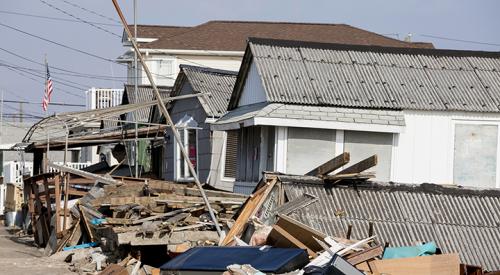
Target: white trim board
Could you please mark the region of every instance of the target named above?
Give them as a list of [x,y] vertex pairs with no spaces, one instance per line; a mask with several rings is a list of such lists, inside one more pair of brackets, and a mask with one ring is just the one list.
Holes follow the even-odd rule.
[[405,126],[374,124],[370,124],[352,123],[332,121],[306,120],[279,118],[273,118],[255,117],[257,118],[252,118],[241,121],[224,124],[214,124],[212,130],[231,130],[238,129],[243,127],[256,126],[260,125],[265,126],[297,127],[302,128],[311,128],[328,129],[341,130],[362,131],[375,132],[396,133],[400,133],[404,132]]

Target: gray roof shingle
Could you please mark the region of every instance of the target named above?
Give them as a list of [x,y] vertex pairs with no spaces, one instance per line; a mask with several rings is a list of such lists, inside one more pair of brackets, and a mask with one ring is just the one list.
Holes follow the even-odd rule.
[[[131,104],[147,102],[155,100],[154,93],[151,85],[138,85],[137,94],[136,98],[135,91],[135,86],[130,84],[126,84],[123,96],[122,104]],[[149,120],[152,115],[155,106],[150,106],[152,107],[143,108],[133,112],[136,116],[135,119],[140,122],[149,122]],[[172,89],[171,87],[163,86],[158,86],[159,91],[163,100],[169,97]]]
[[[180,65],[181,71],[190,83],[194,93],[207,94],[198,98],[208,116],[215,117],[220,117],[226,113],[230,98],[233,90],[237,75],[237,72],[210,68],[186,65]],[[176,82],[174,86],[173,96],[179,95],[180,89],[180,84]],[[179,79],[183,79],[182,75]]]
[[[422,110],[500,112],[500,53],[427,49],[413,49],[347,45],[263,39],[251,38],[243,62],[253,62],[256,66],[262,81],[269,102],[321,106],[336,106],[362,108],[402,109]],[[236,108],[242,87],[239,83],[229,105],[230,110]],[[245,78],[245,73],[240,71],[240,78]]]
[[367,237],[370,222],[374,224],[374,232],[377,236],[377,241],[382,244],[389,242],[390,246],[408,246],[420,241],[426,242],[435,241],[444,253],[459,253],[463,263],[478,265],[491,271],[500,269],[500,260],[497,256],[500,245],[500,190],[475,189],[427,184],[418,185],[378,183],[367,183],[327,188],[318,179],[305,179],[301,177],[283,175],[279,178],[284,184],[288,199],[299,198],[304,192],[318,197],[318,201],[293,213],[292,217],[316,229],[333,236],[345,236],[349,224],[353,225],[351,237],[359,239]]

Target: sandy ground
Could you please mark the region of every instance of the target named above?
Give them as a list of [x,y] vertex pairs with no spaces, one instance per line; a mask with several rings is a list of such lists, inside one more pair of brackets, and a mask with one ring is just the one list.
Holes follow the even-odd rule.
[[0,274],[30,274],[28,275],[42,274],[46,275],[53,274],[57,275],[64,274],[76,274],[69,271],[68,266],[66,263],[42,256],[42,250],[37,248],[33,245],[33,239],[30,237],[16,237],[8,232],[6,227],[2,224],[0,224]]

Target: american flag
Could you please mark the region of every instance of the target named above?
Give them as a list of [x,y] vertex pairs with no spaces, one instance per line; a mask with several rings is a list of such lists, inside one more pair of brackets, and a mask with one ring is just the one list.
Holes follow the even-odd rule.
[[49,103],[50,103],[51,97],[53,90],[53,84],[52,80],[50,76],[49,70],[48,63],[46,63],[46,76],[45,91],[43,99],[42,104],[43,111],[47,111]]

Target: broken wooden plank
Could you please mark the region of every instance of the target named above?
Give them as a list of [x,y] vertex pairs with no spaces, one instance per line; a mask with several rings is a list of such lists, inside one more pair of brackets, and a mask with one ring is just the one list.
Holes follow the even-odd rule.
[[380,274],[405,275],[411,270],[412,275],[435,274],[449,275],[454,274],[459,274],[460,270],[460,260],[458,254],[440,254],[442,255],[421,256],[419,257],[392,259],[387,259],[375,261],[371,261],[369,264],[374,274]]
[[352,265],[356,265],[360,263],[381,255],[382,255],[383,251],[384,251],[383,247],[379,245],[379,246],[369,248],[362,251],[358,252],[352,254],[347,257],[347,261]]
[[326,162],[312,170],[306,174],[304,175],[317,176],[324,176],[332,172],[348,163],[350,160],[350,154],[347,152],[345,152],[341,154]]
[[316,196],[307,193],[303,193],[302,196],[288,202],[282,205],[276,209],[276,214],[288,215],[293,212],[300,209],[305,207],[317,201],[318,200]]
[[298,248],[305,249],[309,255],[309,256],[314,258],[318,255],[310,248],[305,244],[295,237],[286,231],[286,230],[275,224],[275,225],[272,226],[273,229],[270,234],[274,234],[273,238],[277,239],[281,239],[283,238],[294,245],[294,246]]
[[[315,238],[322,240],[326,237],[326,235],[285,215],[278,215],[279,218],[275,225],[279,226],[289,234],[297,239],[313,251],[316,253],[324,249],[316,242]],[[267,239],[268,243],[274,246],[281,247],[294,247],[294,244],[286,239],[280,238],[272,230]]]
[[116,185],[121,185],[122,183],[116,180],[91,173],[81,170],[62,165],[60,165],[53,163],[49,163],[49,167],[51,167],[60,171],[69,173],[80,176],[86,178],[98,181],[105,184]]
[[245,204],[242,211],[226,236],[221,243],[222,246],[226,246],[232,242],[234,237],[240,236],[246,227],[249,220],[259,209],[263,202],[267,197],[273,188],[277,181],[277,177],[270,180],[250,197]]
[[348,174],[359,173],[364,171],[376,165],[377,165],[378,160],[377,155],[373,155],[357,163],[335,174],[335,175]]

